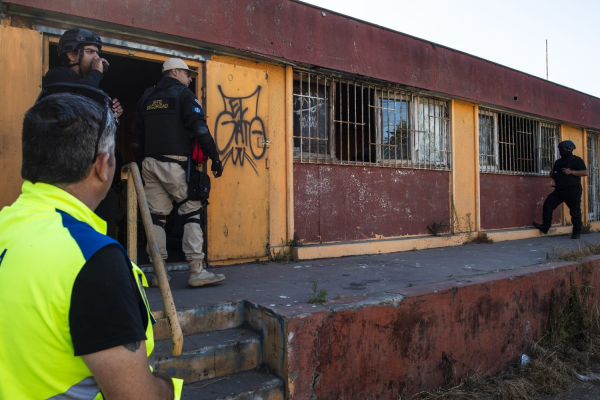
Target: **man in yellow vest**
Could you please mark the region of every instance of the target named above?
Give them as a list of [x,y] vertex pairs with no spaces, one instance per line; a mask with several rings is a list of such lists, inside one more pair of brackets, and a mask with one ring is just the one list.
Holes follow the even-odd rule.
[[143,272],[131,263],[124,250],[117,242],[105,235],[106,225],[93,211],[109,190],[115,170],[114,150],[116,126],[106,95],[95,89],[80,89],[79,94],[55,94],[41,99],[25,114],[22,136],[23,157],[21,174],[25,181],[19,198],[0,213],[0,399],[180,399],[182,381],[170,378],[164,371],[152,371],[152,353],[154,346],[151,316],[142,286],[147,286]]

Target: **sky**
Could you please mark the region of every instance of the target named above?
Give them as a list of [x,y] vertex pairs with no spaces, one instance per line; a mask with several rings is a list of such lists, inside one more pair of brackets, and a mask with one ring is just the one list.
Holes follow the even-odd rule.
[[471,54],[541,78],[546,78],[546,40],[548,40],[548,80],[600,98],[600,8],[600,0],[548,0],[544,1],[522,0],[485,1],[463,0],[316,0],[301,0],[311,4]]

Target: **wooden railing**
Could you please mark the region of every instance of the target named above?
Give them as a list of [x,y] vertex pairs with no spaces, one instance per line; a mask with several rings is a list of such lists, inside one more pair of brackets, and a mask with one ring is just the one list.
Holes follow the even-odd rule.
[[139,169],[136,163],[130,163],[122,168],[121,177],[127,180],[127,251],[132,262],[137,263],[137,215],[138,205],[140,211],[151,255],[154,273],[157,278],[160,292],[164,307],[164,311],[170,325],[172,342],[171,347],[171,352],[173,356],[178,357],[181,355],[183,344],[183,334],[179,322],[176,309],[169,284],[165,266],[161,256],[152,221]]

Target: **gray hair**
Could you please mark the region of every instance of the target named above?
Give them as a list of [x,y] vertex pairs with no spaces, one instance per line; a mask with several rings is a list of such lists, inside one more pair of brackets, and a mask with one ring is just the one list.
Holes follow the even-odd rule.
[[[81,95],[66,93],[59,93],[44,98],[27,111],[23,122],[22,141],[23,158],[21,172],[21,177],[34,183],[41,182],[60,186],[80,182],[88,176],[92,167],[92,154],[99,155],[106,153],[111,154],[115,143],[116,126],[113,111],[107,110],[106,125],[102,133],[97,149],[93,149],[98,139],[98,134],[104,111],[103,106]],[[111,155],[110,163],[115,162]]]

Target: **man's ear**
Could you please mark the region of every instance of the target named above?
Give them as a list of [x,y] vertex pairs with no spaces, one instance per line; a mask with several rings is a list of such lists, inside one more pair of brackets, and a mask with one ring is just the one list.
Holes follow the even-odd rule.
[[104,153],[97,156],[92,169],[98,178],[103,182],[108,181],[109,171],[110,166],[109,161],[110,156],[109,153]]
[[69,59],[70,63],[76,63],[78,60],[79,53],[77,52],[67,52],[67,56]]

